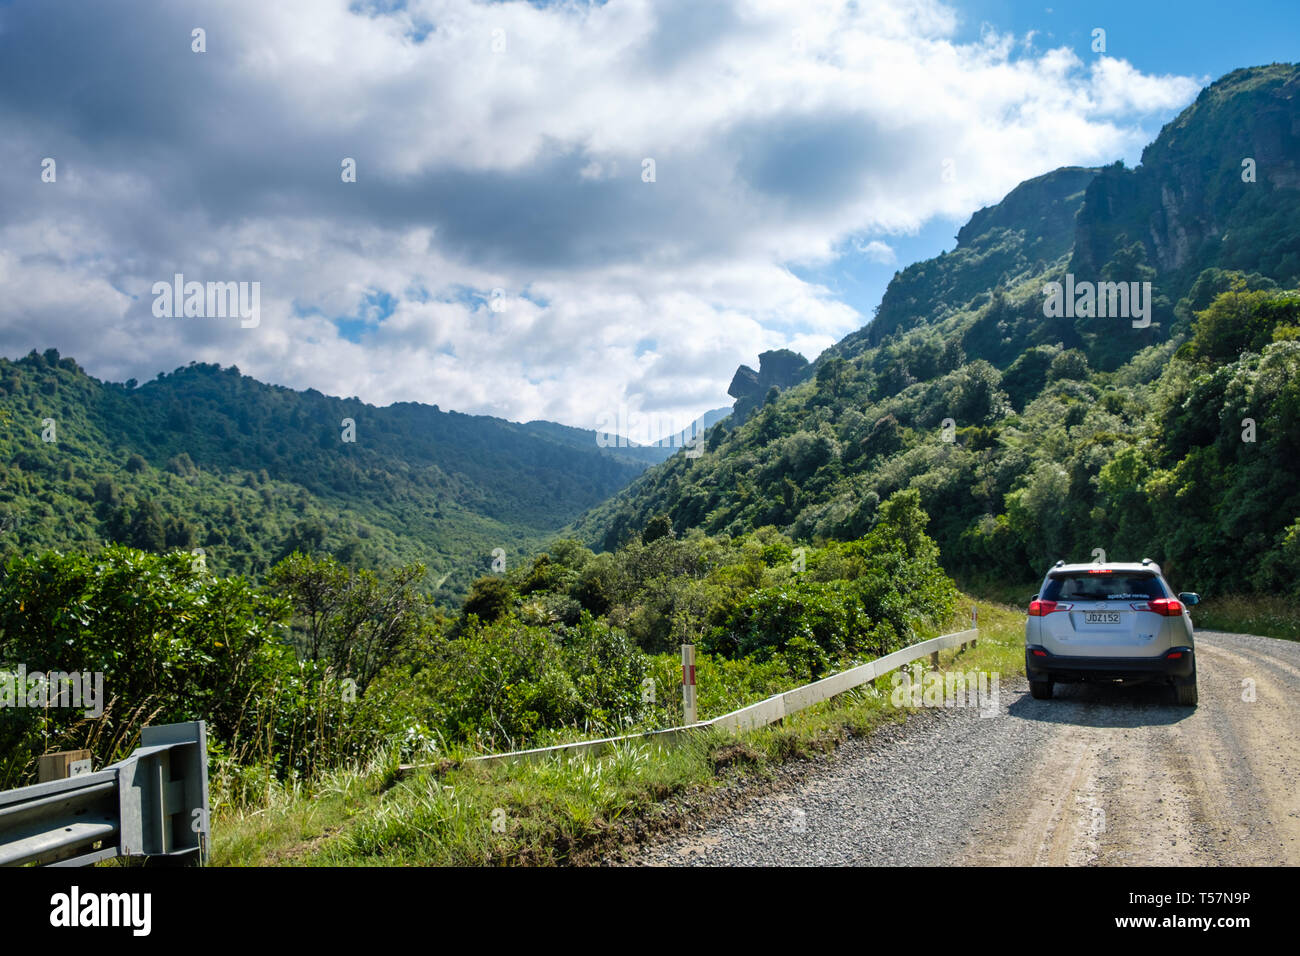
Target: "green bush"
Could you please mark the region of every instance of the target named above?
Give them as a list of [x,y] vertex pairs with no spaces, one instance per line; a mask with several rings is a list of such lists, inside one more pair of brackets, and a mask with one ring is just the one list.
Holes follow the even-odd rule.
[[214,578],[188,554],[153,555],[116,546],[95,557],[54,553],[11,560],[0,577],[0,665],[11,671],[24,664],[26,671],[103,673],[104,713],[95,719],[74,708],[0,710],[0,751],[11,756],[4,781],[11,784],[47,749],[91,748],[97,767],[121,756],[135,745],[143,725],[204,718],[217,738],[233,739],[268,687],[293,668],[293,654],[286,641],[287,605],[258,591],[242,578]]

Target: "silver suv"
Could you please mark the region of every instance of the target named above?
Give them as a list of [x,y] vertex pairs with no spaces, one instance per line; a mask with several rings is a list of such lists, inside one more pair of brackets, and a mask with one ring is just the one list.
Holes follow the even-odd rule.
[[1141,563],[1067,564],[1060,560],[1047,574],[1039,593],[1030,602],[1026,627],[1026,671],[1034,699],[1051,699],[1054,683],[1089,680],[1146,682],[1154,680],[1172,685],[1179,705],[1196,706],[1197,691],[1192,622],[1187,608],[1200,602],[1197,594],[1186,592],[1174,596],[1158,565],[1146,558]]

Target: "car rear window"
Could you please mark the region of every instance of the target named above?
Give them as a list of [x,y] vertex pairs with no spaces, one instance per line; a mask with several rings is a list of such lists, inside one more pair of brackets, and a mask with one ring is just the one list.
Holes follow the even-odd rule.
[[1152,574],[1125,572],[1071,572],[1051,575],[1041,596],[1042,600],[1061,601],[1094,601],[1162,598],[1167,596],[1158,578]]

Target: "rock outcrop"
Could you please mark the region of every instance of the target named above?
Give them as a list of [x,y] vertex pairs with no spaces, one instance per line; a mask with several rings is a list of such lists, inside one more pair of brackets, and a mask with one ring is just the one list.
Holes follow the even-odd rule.
[[728,394],[736,399],[732,413],[737,422],[742,421],[756,408],[761,406],[771,388],[784,389],[800,381],[810,365],[805,357],[787,349],[768,351],[760,354],[758,372],[746,365],[741,365],[737,370],[728,389]]

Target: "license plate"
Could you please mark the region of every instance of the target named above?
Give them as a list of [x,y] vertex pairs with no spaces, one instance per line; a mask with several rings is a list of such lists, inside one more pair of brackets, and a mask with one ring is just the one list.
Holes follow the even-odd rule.
[[1084,612],[1084,623],[1089,624],[1120,624],[1120,613],[1116,611],[1099,611],[1097,612]]

